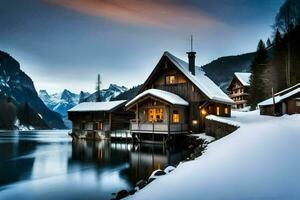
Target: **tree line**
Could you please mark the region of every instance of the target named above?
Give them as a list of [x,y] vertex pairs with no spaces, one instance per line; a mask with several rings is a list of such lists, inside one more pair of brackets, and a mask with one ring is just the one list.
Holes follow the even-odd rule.
[[272,94],[292,86],[300,82],[300,0],[286,0],[276,16],[274,25],[273,26],[274,31],[272,39],[267,40],[266,45],[261,39],[258,44],[256,54],[250,67],[251,71],[249,95],[248,103],[251,107],[251,109],[255,109],[258,103],[272,96]]

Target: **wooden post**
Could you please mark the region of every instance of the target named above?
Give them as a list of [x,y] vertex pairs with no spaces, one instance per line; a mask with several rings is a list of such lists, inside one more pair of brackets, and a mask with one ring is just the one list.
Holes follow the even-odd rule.
[[139,116],[139,112],[138,103],[136,105],[136,123],[138,123]]
[[275,116],[276,115],[275,110],[275,101],[274,94],[274,90],[272,87],[272,93],[273,107],[273,115]]
[[171,118],[170,107],[168,104],[168,136],[170,132],[170,124]]
[[111,129],[112,123],[111,125],[112,122],[111,113],[109,113],[109,131],[111,131]]

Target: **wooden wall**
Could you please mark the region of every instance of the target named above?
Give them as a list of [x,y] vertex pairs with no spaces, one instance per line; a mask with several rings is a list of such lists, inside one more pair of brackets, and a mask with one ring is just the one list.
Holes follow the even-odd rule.
[[94,129],[93,124],[94,126],[94,122],[101,122],[105,123],[103,125],[107,124],[111,124],[109,129],[110,131],[121,130],[127,130],[129,129],[130,119],[134,119],[134,113],[129,111],[126,111],[124,107],[121,107],[114,111],[110,113],[111,112],[100,112],[102,111],[94,112],[69,112],[68,115],[69,120],[73,122],[73,129],[80,129],[80,125],[84,122],[87,130],[92,130]]
[[131,119],[134,119],[135,115],[134,112],[126,111],[124,107],[122,107],[116,110],[111,113],[111,129],[112,131],[119,130],[129,130],[130,122]]
[[205,133],[210,136],[215,137],[217,139],[219,139],[237,130],[240,127],[235,126],[220,122],[212,120],[210,120],[206,119],[206,122]]
[[[180,123],[188,123],[188,121],[187,108],[182,106],[174,106],[170,105],[170,106],[159,101],[156,101],[156,103],[154,106],[154,102],[155,100],[151,98],[147,98],[149,99],[145,99],[145,101],[139,103],[138,107],[140,108],[138,109],[139,115],[139,121],[142,123],[148,123],[148,119],[147,117],[149,108],[163,108],[164,110],[163,116],[164,115],[163,123],[167,124],[171,118],[174,110],[178,111],[180,115]],[[169,122],[172,123],[172,121]]]
[[[148,84],[146,85],[144,90],[154,88],[170,92],[178,95],[183,98],[189,102],[197,102],[202,101],[207,99],[207,98],[190,80],[186,78],[184,74],[175,67],[174,64],[167,59],[163,59],[165,60],[161,63],[164,63],[164,66],[161,66],[156,73],[156,76],[152,78]],[[165,76],[175,75],[177,81],[176,84],[173,84],[169,85],[165,84]],[[193,90],[192,88],[194,88],[194,92]]]

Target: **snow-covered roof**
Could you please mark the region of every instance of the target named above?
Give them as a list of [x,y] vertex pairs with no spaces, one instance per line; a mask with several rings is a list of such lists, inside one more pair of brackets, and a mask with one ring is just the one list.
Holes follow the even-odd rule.
[[[290,88],[284,90],[274,95],[276,96],[274,98],[275,104],[280,102],[298,93],[300,93],[300,83]],[[258,106],[263,106],[272,105],[273,103],[273,99],[272,97],[258,104]],[[286,93],[283,93],[291,89],[292,88],[296,88]]]
[[284,93],[289,92],[289,91],[295,89],[293,88],[297,88],[300,87],[300,83],[299,83],[295,85],[281,91],[275,94],[275,96],[280,95]]
[[77,105],[69,110],[67,111],[70,112],[81,112],[98,111],[110,111],[120,106],[127,101],[125,100],[121,100],[117,101],[101,102],[84,102]]
[[189,104],[189,103],[176,94],[161,90],[157,89],[149,89],[141,93],[134,98],[126,104],[126,107],[133,104],[135,102],[139,99],[145,96],[150,95],[161,99],[170,103],[174,105],[179,105],[188,106]]
[[234,74],[241,83],[243,86],[250,86],[250,79],[251,73],[235,72]]
[[197,66],[195,68],[195,75],[192,74],[189,70],[189,64],[186,62],[180,59],[168,52],[165,52],[164,55],[168,57],[184,75],[198,87],[209,99],[225,103],[229,103],[230,104],[234,103],[233,100],[228,97],[211,79],[207,77],[205,73],[201,67]]

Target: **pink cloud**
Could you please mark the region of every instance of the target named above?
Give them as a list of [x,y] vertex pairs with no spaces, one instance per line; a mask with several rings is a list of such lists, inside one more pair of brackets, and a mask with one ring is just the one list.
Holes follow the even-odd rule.
[[204,13],[191,7],[167,3],[166,0],[155,1],[147,0],[46,0],[50,2],[85,14],[102,17],[119,22],[143,26],[154,26],[162,28],[183,27],[195,27],[193,26],[208,28],[220,24],[218,21]]

